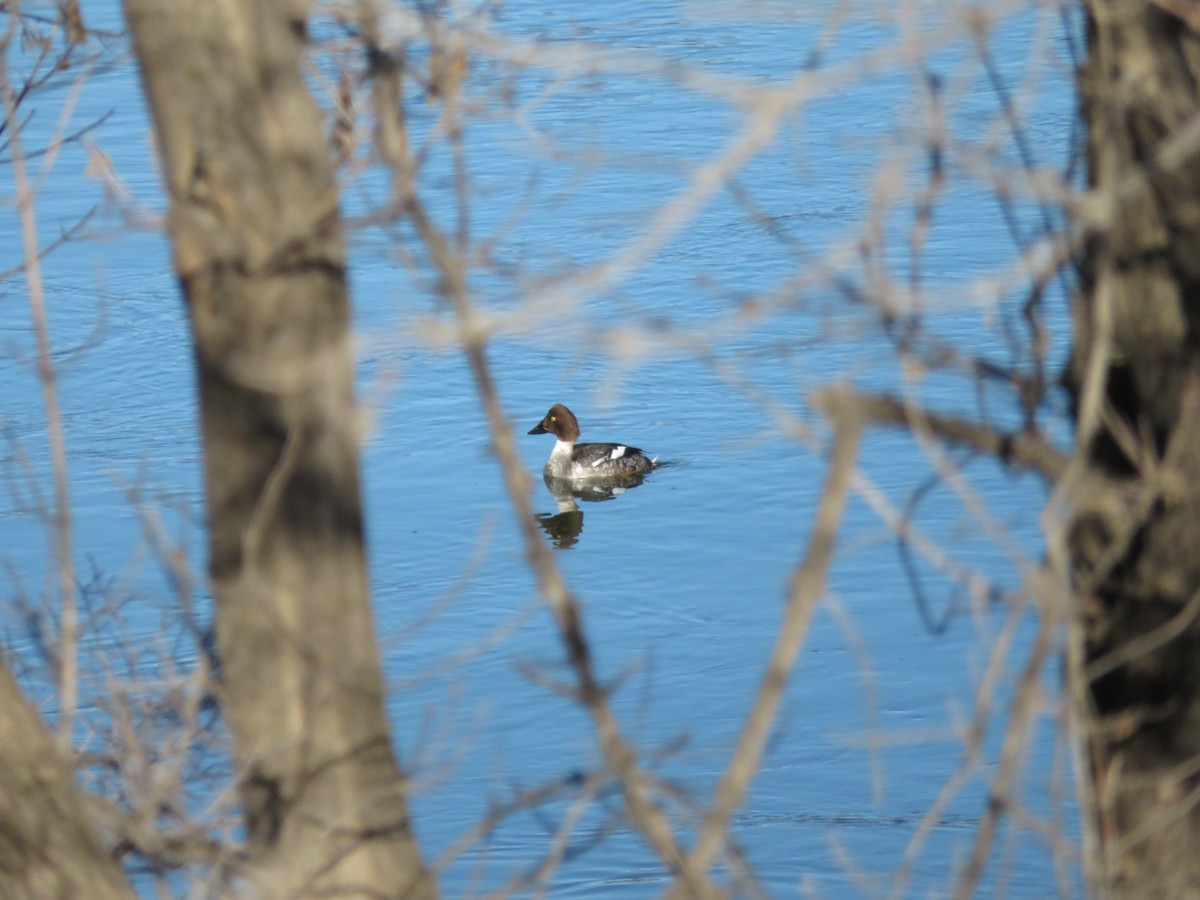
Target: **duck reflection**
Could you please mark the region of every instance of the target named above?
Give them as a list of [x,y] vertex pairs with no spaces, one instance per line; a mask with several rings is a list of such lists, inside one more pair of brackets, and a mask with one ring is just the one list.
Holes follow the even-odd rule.
[[621,477],[594,479],[583,481],[544,476],[544,482],[554,499],[557,509],[557,513],[540,513],[536,515],[537,520],[557,549],[568,549],[576,544],[582,531],[584,514],[576,501],[599,502],[611,500],[623,493],[642,484],[646,478],[643,472]]

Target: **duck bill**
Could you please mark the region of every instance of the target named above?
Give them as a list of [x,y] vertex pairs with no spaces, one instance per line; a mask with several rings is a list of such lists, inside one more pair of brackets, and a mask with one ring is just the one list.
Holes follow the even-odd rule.
[[548,433],[546,428],[544,427],[543,423],[539,422],[534,428],[530,430],[527,434],[531,435]]

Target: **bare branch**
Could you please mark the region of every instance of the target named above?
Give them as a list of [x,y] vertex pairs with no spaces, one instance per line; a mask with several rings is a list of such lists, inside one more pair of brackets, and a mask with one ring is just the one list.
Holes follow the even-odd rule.
[[[970,448],[991,455],[999,461],[1035,472],[1051,483],[1056,482],[1065,472],[1070,457],[1050,444],[1042,435],[1024,430],[1006,432],[994,427],[974,423],[958,417],[939,414],[922,410],[920,426],[933,435],[951,444]],[[855,392],[853,399],[869,422],[912,429],[915,425],[909,405],[897,398],[884,395],[872,395]]]
[[680,882],[688,872],[696,882],[704,878],[727,831],[733,812],[743,801],[748,786],[758,772],[770,729],[814,612],[822,594],[851,484],[864,424],[859,406],[845,402],[847,388],[834,388],[816,397],[815,404],[831,419],[835,432],[828,473],[806,554],[790,575],[783,619],[758,690],[731,759],[717,787],[712,807],[705,818],[696,844],[686,860]]

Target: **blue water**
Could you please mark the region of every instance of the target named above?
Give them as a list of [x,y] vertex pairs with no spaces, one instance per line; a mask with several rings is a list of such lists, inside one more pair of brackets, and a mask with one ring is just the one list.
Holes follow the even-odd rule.
[[[900,57],[876,64],[798,108],[736,174],[737,193],[722,188],[634,269],[595,292],[581,274],[643,235],[661,206],[687,189],[694,171],[736,141],[747,111],[724,98],[731,87],[786,84],[833,29],[823,63],[840,74],[893,49],[899,30],[863,9],[838,22],[833,6],[747,3],[745,16],[701,2],[505,5],[494,22],[497,33],[545,47],[619,51],[617,59],[566,74],[481,60],[472,69],[466,136],[473,238],[492,245],[471,276],[476,303],[496,313],[537,312],[491,345],[489,357],[542,513],[557,512],[538,476],[551,440],[523,435],[554,401],[571,405],[589,439],[627,441],[676,464],[611,502],[582,504],[583,532],[555,557],[584,605],[586,626],[603,677],[623,680],[612,698],[625,732],[685,801],[703,806],[728,757],[775,635],[788,574],[802,556],[825,473],[823,425],[803,404],[806,392],[847,376],[868,387],[899,388],[899,369],[872,313],[831,287],[823,259],[861,287],[870,277],[851,247],[879,200],[881,166],[892,166],[905,187],[889,208],[880,262],[898,286],[909,279],[912,191],[928,175],[917,135],[926,108],[918,70]],[[415,780],[414,822],[426,856],[435,860],[490,807],[515,792],[598,766],[590,725],[577,708],[522,673],[567,678],[552,623],[538,601],[466,367],[454,348],[428,345],[428,324],[448,321],[406,227],[403,244],[372,230],[351,235],[351,276],[360,346],[361,396],[374,424],[363,446],[371,569],[397,745]],[[734,824],[734,835],[769,896],[842,896],[886,890],[908,842],[961,758],[960,731],[1007,607],[977,603],[939,635],[924,626],[892,533],[861,495],[851,500],[825,607],[815,617],[759,778]],[[161,234],[127,226],[128,205],[105,199],[81,146],[62,152],[39,194],[39,224],[46,240],[98,202],[87,240],[67,245],[45,261],[52,334],[67,366],[62,377],[78,554],[127,604],[128,632],[149,642],[175,601],[145,545],[128,489],[139,486],[203,570],[200,459],[186,323]],[[973,285],[1012,263],[1013,244],[988,186],[968,162],[1016,160],[976,55],[938,19],[913,26],[938,44],[927,62],[945,81],[949,128],[966,149],[939,206],[921,266],[933,331],[962,350],[1005,359],[1000,324],[1011,308],[978,300]],[[948,486],[929,492],[916,519],[934,543],[1002,595],[1039,559],[1041,487],[980,459],[965,474],[1005,537],[997,542]],[[1074,102],[1056,16],[1023,12],[1002,22],[991,44],[1003,77],[1020,92],[1039,166],[1063,166]],[[620,825],[618,798],[604,794],[584,816],[552,885],[555,896],[643,897],[666,885],[651,855]],[[21,279],[0,285],[0,421],[12,441],[3,452],[9,485],[21,482],[20,453],[43,479],[48,471],[40,399],[26,362],[32,347]],[[71,121],[112,113],[91,138],[152,215],[163,208],[135,72],[126,61],[91,77]],[[571,800],[513,817],[443,870],[446,897],[498,888],[537,864]],[[908,888],[913,897],[944,894],[970,849],[997,749],[997,717],[981,765],[932,829]],[[0,499],[0,540],[9,596],[43,591],[48,571],[44,533],[14,487]],[[862,474],[899,508],[934,470],[914,441],[891,431],[869,431],[862,451]],[[1003,831],[988,886],[1022,897],[1058,890],[1048,846],[1028,827]],[[413,95],[413,134],[432,143],[421,194],[443,228],[456,227],[447,146],[429,133],[438,109]],[[1057,732],[1045,716],[1029,751],[1023,793],[1033,814],[1046,814]],[[977,412],[976,395],[962,379],[934,375],[912,388],[940,409]],[[345,185],[347,215],[360,218],[387,189],[378,175]],[[926,561],[920,569],[930,604],[969,603]],[[17,262],[17,225],[9,202],[0,214],[4,266]],[[784,437],[762,399],[811,428],[810,443]],[[1025,616],[1008,672],[1019,669],[1034,622]],[[1033,203],[1014,209],[1027,237],[1041,225]],[[36,146],[58,112],[32,122],[25,143]],[[719,80],[698,87],[680,80],[681,65]],[[653,71],[623,72],[620,59],[650,61]],[[93,23],[115,25],[112,8],[98,3]],[[647,328],[647,343],[630,343],[629,328]],[[1060,293],[1050,321],[1064,324]]]

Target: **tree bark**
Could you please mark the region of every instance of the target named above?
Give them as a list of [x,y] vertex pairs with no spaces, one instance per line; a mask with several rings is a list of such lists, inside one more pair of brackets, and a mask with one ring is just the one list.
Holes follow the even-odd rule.
[[300,73],[306,30],[299,4],[276,0],[126,0],[125,8],[156,130],[170,204],[168,228],[193,333],[204,446],[211,585],[216,599],[221,702],[233,740],[249,843],[247,874],[263,897],[338,896],[430,897],[436,893],[412,838],[403,779],[392,751],[366,575],[344,247],[331,162],[317,106]]
[[[1200,156],[1195,133],[1200,79],[1200,42],[1186,22],[1149,1],[1087,0],[1088,56],[1078,82],[1088,130],[1088,185],[1110,208],[1109,224],[1095,233],[1084,251],[1074,312],[1076,339],[1068,380],[1084,430],[1087,473],[1076,500],[1069,539],[1084,635],[1084,676],[1090,700],[1088,738],[1105,883],[1117,896],[1182,897],[1200,893],[1200,556],[1200,192]],[[1088,380],[1102,386],[1103,409],[1088,413]]]
[[89,820],[71,769],[36,710],[31,707],[7,668],[0,664],[0,896],[14,900],[83,897],[110,900],[134,896],[118,863],[107,853]]

